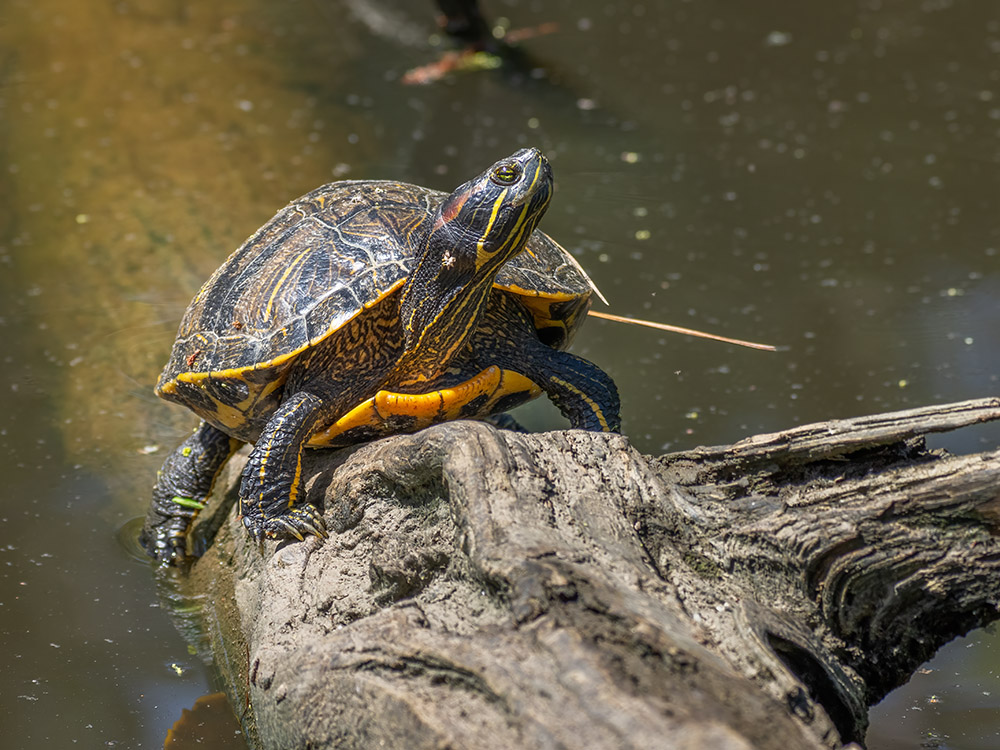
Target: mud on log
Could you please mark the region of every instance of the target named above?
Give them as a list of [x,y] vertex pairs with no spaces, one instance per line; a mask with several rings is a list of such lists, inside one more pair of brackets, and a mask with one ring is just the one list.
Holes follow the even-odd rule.
[[1000,451],[960,457],[925,449],[921,435],[1000,418],[1000,398],[813,425],[717,447],[653,457],[641,456],[624,437],[575,432],[524,435],[462,421],[344,451],[311,454],[310,499],[324,506],[330,539],[254,547],[233,512],[224,517],[217,541],[192,570],[188,585],[206,595],[201,622],[253,743],[260,747],[359,748],[833,748],[864,739],[867,709],[952,637],[998,618],[1000,584]]

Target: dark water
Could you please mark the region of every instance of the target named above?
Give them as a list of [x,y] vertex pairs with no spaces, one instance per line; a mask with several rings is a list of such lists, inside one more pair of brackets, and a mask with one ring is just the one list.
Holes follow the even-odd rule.
[[[158,604],[149,569],[131,559],[118,539],[118,528],[143,512],[151,480],[164,455],[194,423],[183,411],[157,402],[149,393],[190,295],[225,255],[289,199],[336,177],[404,179],[448,190],[518,146],[536,144],[551,156],[559,189],[542,227],[578,254],[616,311],[783,345],[780,354],[765,354],[592,320],[575,349],[608,369],[622,390],[624,430],[647,453],[725,442],[794,424],[997,394],[1000,364],[1000,11],[992,0],[808,3],[493,1],[485,10],[515,28],[556,21],[559,31],[524,43],[524,69],[459,75],[427,87],[404,87],[402,73],[435,58],[431,0],[248,2],[8,0],[0,24],[0,463],[0,696],[5,715],[0,747],[159,747],[173,721],[214,685]],[[979,631],[949,646],[906,687],[873,710],[872,749],[935,747],[974,750],[1000,746],[1000,640]],[[997,447],[1000,427],[989,426],[936,440],[938,445],[965,452]],[[559,427],[559,415],[541,403],[520,417],[537,429]]]

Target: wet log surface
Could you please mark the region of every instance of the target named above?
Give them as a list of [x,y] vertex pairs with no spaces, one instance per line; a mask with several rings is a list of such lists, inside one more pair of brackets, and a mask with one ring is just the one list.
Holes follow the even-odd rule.
[[331,538],[254,546],[233,512],[220,502],[221,531],[185,584],[204,596],[200,624],[214,659],[226,678],[251,740],[259,747],[360,748],[833,748],[863,740],[868,709],[949,639],[997,618],[1000,594],[1000,450],[959,457],[924,448],[922,435],[1000,418],[1000,398],[804,426],[727,445],[653,457],[641,455],[623,437],[579,432],[521,434],[461,421],[339,452],[309,452],[309,498],[324,507]]

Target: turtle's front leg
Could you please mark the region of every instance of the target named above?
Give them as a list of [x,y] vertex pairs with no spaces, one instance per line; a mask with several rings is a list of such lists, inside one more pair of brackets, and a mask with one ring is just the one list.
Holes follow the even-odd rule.
[[320,398],[308,392],[297,392],[281,405],[268,422],[256,443],[243,470],[240,497],[240,510],[245,527],[257,542],[265,538],[285,538],[292,537],[302,540],[306,534],[327,537],[326,529],[321,515],[315,507],[299,502],[302,489],[301,456],[304,445],[315,430],[318,422],[326,411]]
[[522,361],[521,371],[545,390],[550,399],[570,422],[572,428],[601,432],[620,432],[621,424],[619,395],[615,383],[605,372],[587,360],[569,353],[550,349],[546,351],[536,347],[532,352],[533,356],[525,356]]
[[570,422],[572,428],[601,432],[619,432],[621,424],[619,395],[615,383],[608,374],[587,360],[572,354],[550,348],[540,341],[528,313],[521,304],[505,293],[494,292],[491,303],[477,332],[472,349],[481,361],[521,373],[543,389],[550,399]]
[[197,430],[169,455],[158,473],[143,529],[140,535],[140,542],[150,555],[163,564],[177,564],[185,558],[187,538],[192,523],[210,493],[216,478],[223,465],[241,443],[207,423],[202,423]]

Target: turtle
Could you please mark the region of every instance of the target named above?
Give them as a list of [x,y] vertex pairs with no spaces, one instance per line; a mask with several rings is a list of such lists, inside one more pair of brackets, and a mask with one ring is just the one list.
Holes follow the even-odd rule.
[[449,194],[402,182],[346,180],[327,184],[289,203],[227,258],[197,293],[182,318],[172,352],[154,390],[159,397],[186,406],[203,421],[166,459],[158,474],[140,540],[150,556],[167,565],[187,560],[187,536],[225,461],[244,443],[254,444],[240,479],[239,510],[244,526],[255,541],[327,536],[321,513],[304,499],[301,462],[303,449],[347,446],[459,418],[492,418],[544,392],[576,429],[619,432],[619,394],[611,377],[593,363],[565,351],[589,309],[592,284],[572,255],[537,228],[553,192],[552,169],[542,152],[529,147],[502,159]]

